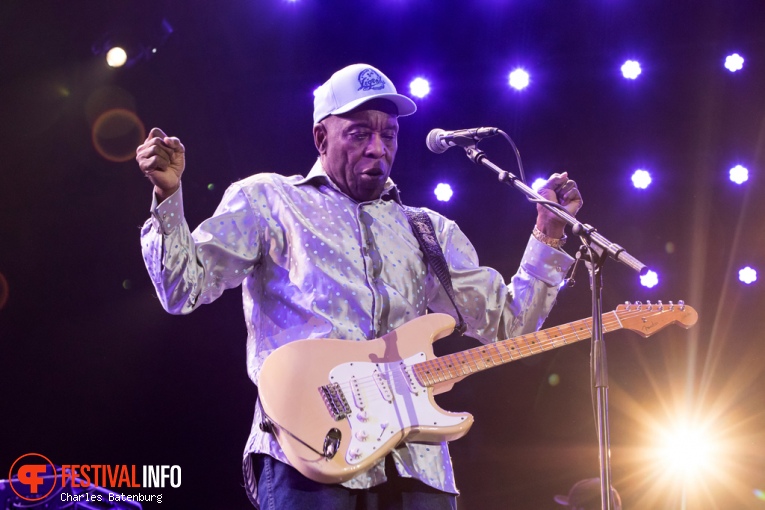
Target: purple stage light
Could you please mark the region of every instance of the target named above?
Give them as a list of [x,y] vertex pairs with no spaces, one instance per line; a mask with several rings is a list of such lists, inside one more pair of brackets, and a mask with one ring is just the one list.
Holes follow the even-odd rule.
[[413,80],[410,84],[410,94],[421,99],[430,93],[430,86],[428,81],[423,78],[419,77]]
[[439,183],[434,190],[434,193],[439,201],[446,202],[450,200],[453,195],[453,191],[450,185],[445,183]]
[[741,70],[743,67],[744,59],[739,54],[735,53],[726,57],[724,65],[730,72],[735,72]]
[[739,270],[739,280],[744,283],[748,285],[754,283],[757,279],[757,271],[749,266],[747,266]]
[[638,169],[632,175],[631,179],[635,188],[641,189],[645,189],[651,184],[652,180],[650,175],[647,171],[642,169]]
[[641,74],[642,70],[639,62],[631,60],[627,60],[621,67],[621,72],[625,78],[634,80]]
[[735,183],[740,185],[747,181],[749,176],[748,169],[741,165],[737,165],[729,170],[729,177],[731,181]]
[[518,90],[522,90],[528,86],[530,82],[530,77],[528,73],[521,68],[517,68],[510,73],[508,79],[510,86]]
[[546,179],[542,178],[538,178],[531,183],[531,187],[533,190],[538,192],[547,181]]
[[648,288],[651,288],[659,284],[658,274],[650,269],[645,275],[640,276],[641,285],[642,285]]

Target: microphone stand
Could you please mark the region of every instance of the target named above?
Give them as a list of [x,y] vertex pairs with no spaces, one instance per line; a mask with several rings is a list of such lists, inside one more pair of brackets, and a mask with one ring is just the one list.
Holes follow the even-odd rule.
[[476,164],[483,165],[496,173],[499,181],[520,191],[531,201],[542,205],[570,225],[573,233],[582,239],[583,246],[580,253],[588,262],[592,295],[592,347],[591,358],[592,380],[596,395],[596,423],[599,447],[601,501],[603,510],[612,510],[614,505],[611,487],[610,441],[608,422],[608,378],[606,352],[603,337],[602,314],[602,289],[603,285],[602,270],[607,256],[624,264],[642,275],[648,271],[648,267],[632,256],[622,247],[609,241],[590,225],[582,224],[560,206],[550,202],[509,172],[502,169],[490,161],[485,154],[473,144],[464,148],[469,159]]

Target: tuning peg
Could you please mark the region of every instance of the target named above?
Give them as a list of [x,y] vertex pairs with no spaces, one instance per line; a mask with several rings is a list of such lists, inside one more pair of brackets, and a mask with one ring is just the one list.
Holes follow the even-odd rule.
[[658,300],[658,307],[659,311],[663,311],[663,305],[662,300]]
[[630,301],[626,301],[624,302],[625,310],[628,311],[629,311],[631,306],[631,302]]
[[681,311],[684,311],[685,309],[685,304],[684,300],[679,300],[678,304]]

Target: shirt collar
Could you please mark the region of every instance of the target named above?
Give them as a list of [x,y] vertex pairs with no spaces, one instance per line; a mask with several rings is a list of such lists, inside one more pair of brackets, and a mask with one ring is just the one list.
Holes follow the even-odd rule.
[[[321,164],[320,158],[319,160],[318,158],[306,177],[294,184],[297,185],[303,185],[311,183],[321,183],[326,184],[341,193],[343,193],[339,188],[329,177]],[[398,189],[394,182],[388,177],[380,199],[387,200],[392,199],[401,205],[401,201]]]

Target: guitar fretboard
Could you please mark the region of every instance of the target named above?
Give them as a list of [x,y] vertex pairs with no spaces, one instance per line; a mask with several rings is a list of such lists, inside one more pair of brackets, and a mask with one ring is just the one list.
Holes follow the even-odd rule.
[[[484,345],[456,353],[436,358],[413,365],[412,368],[420,383],[427,387],[459,378],[569,344],[592,338],[592,317],[513,338]],[[602,314],[604,332],[615,331],[623,327],[616,313],[613,311]]]

